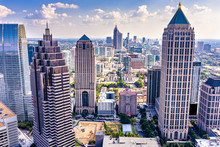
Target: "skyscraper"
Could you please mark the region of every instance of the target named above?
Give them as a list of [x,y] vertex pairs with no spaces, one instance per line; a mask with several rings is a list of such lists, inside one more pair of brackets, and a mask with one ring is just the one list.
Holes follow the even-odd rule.
[[[31,102],[31,98],[30,94],[31,94],[30,86],[29,67],[28,58],[27,41],[26,36],[25,29],[24,25],[16,24],[0,24],[0,73],[3,74],[5,85],[5,93],[6,97],[5,100],[2,100],[4,104],[12,110],[17,116],[19,121],[30,120],[32,116],[32,113],[32,105],[26,105],[25,100],[26,102],[26,100]],[[30,113],[24,113],[28,111],[31,111]],[[26,114],[31,114],[30,117]]]
[[164,29],[162,44],[162,49],[161,84],[160,88],[159,109],[159,119],[158,124],[163,137],[167,137],[169,139],[179,140],[180,139],[187,139],[188,130],[189,112],[189,108],[191,92],[192,69],[193,63],[193,59],[195,39],[194,28],[192,28],[189,22],[185,16],[181,9],[181,4],[179,4],[179,8],[168,25],[168,27]]
[[39,40],[31,67],[31,86],[33,98],[34,114],[34,121],[33,132],[34,142],[37,147],[48,146],[74,146],[74,133],[72,127],[72,120],[70,98],[69,71],[62,53],[61,49],[58,45],[58,41],[52,40],[52,36],[48,27],[48,25],[45,30],[45,34],[43,36],[43,40]]
[[205,130],[209,134],[211,129],[219,128],[220,126],[220,114],[219,116],[220,109],[219,104],[220,106],[220,77],[210,77],[204,84],[203,82],[200,91],[199,107],[198,116],[198,120],[197,118],[199,128]]
[[160,95],[160,81],[161,71],[161,67],[159,66],[153,66],[152,68],[148,70],[148,73],[147,78],[148,78],[147,83],[147,103],[148,107],[154,107],[155,103],[155,99],[159,97]]
[[123,46],[123,37],[121,31],[120,33],[117,27],[117,24],[114,29],[113,36],[113,48],[116,49],[120,49],[121,50]]
[[95,63],[95,59],[94,48],[91,40],[85,35],[83,35],[77,42],[76,46],[75,55],[75,77],[76,81],[75,81],[76,101],[76,113],[79,114],[84,113],[89,114],[87,113],[91,114],[95,112],[96,89],[96,82]]
[[112,45],[112,37],[106,37],[106,46],[108,47],[112,47],[113,43]]
[[129,74],[131,71],[131,57],[130,56],[126,56],[124,57],[123,58],[123,63],[124,69],[124,73]]
[[190,115],[195,116],[197,115],[197,108],[199,96],[200,81],[201,67],[201,62],[193,62],[192,78],[191,94],[190,103]]
[[199,51],[203,50],[204,46],[204,42],[203,41],[199,41],[197,44],[197,50]]

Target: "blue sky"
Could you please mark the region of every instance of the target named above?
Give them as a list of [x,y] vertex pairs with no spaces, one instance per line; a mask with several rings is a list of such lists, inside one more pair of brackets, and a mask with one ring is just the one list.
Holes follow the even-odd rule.
[[[44,32],[45,24],[48,20],[53,36],[57,38],[77,38],[86,33],[91,38],[104,38],[107,36],[112,36],[114,25],[117,24],[119,29],[123,34],[124,38],[129,31],[132,36],[137,34],[138,38],[144,37],[150,38],[161,38],[164,29],[171,19],[177,9],[179,1],[177,0],[0,0],[0,19],[1,23],[21,23],[25,24],[27,37],[35,37],[37,38],[42,37],[42,33]],[[220,39],[220,8],[219,10],[220,0],[182,0],[182,9],[192,25],[195,29],[197,39],[207,38],[208,39]]]

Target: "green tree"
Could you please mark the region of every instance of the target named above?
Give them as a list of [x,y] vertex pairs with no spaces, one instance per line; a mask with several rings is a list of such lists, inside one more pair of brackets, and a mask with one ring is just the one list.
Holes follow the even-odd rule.
[[139,80],[134,83],[137,88],[142,88],[144,86],[143,81],[140,77]]
[[125,115],[127,114],[121,113],[120,114],[120,122],[123,124],[130,124],[130,120],[129,116]]
[[132,117],[130,120],[130,121],[133,126],[136,121],[136,119]]

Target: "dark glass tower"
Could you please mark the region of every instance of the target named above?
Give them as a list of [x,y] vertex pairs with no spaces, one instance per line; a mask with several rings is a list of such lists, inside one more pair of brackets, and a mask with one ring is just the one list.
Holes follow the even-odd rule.
[[72,120],[71,111],[70,96],[69,73],[68,68],[63,57],[63,55],[57,41],[52,40],[52,36],[50,33],[48,26],[45,30],[45,34],[43,36],[43,40],[39,40],[34,54],[34,58],[31,67],[31,86],[33,98],[34,114],[34,122],[33,131],[34,143],[39,147],[46,147],[66,146],[70,147],[74,146],[74,133],[72,127]]

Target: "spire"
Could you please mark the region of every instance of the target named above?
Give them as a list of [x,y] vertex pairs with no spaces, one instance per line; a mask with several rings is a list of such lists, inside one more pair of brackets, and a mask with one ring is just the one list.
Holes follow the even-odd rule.
[[85,34],[78,40],[90,40]]
[[48,28],[48,22],[46,22],[46,28]]
[[179,2],[178,10],[179,9],[181,9],[181,2]]
[[183,12],[181,8],[181,3],[179,3],[178,9],[172,19],[169,24],[190,24]]
[[50,34],[50,30],[48,26],[48,22],[46,22],[45,34],[43,36],[44,40],[50,41],[48,40],[52,41],[52,35]]
[[46,24],[45,35],[50,35],[50,31],[48,27],[48,22],[46,22]]

